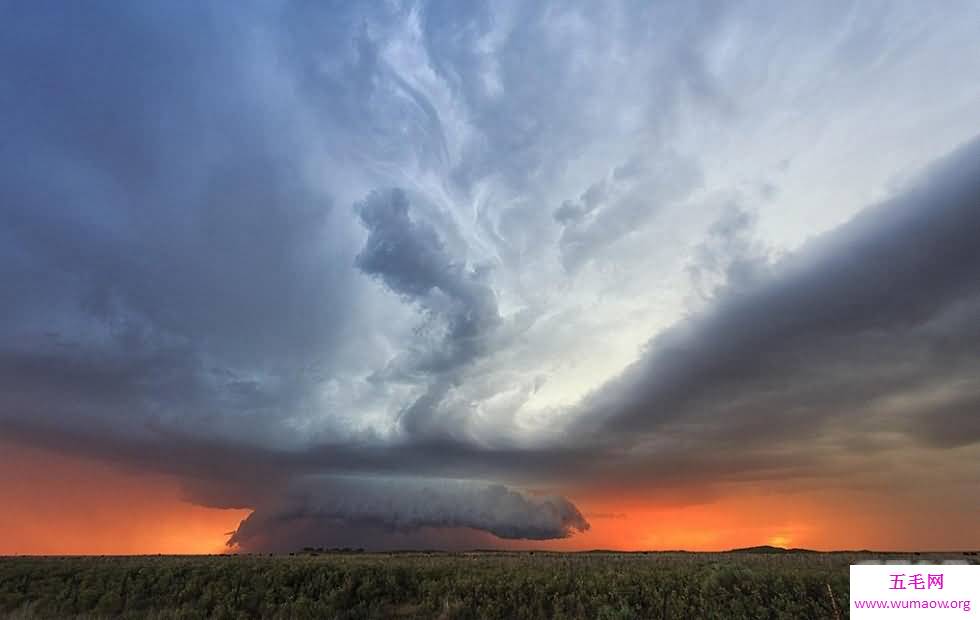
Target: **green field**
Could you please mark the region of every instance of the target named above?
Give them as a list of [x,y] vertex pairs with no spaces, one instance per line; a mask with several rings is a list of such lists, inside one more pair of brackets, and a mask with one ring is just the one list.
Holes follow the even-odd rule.
[[976,556],[827,553],[487,553],[332,553],[265,556],[0,557],[0,616],[8,618],[519,618],[844,618],[848,616],[848,564],[870,559],[918,561],[951,559],[977,561]]

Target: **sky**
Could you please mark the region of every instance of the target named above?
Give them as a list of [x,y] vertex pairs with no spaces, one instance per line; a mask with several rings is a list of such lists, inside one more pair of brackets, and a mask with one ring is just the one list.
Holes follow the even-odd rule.
[[0,554],[291,552],[302,547],[717,550],[761,544],[822,549],[980,549],[980,129],[980,4],[899,2],[262,2],[70,3],[0,0]]

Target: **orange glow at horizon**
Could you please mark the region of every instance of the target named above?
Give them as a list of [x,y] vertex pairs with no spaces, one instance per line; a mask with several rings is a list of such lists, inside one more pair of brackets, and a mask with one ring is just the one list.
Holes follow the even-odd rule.
[[[621,497],[568,495],[592,525],[590,529],[566,539],[549,541],[500,541],[503,547],[518,549],[587,550],[591,549],[716,551],[760,545],[828,550],[853,549],[901,550],[959,550],[980,548],[980,531],[967,512],[929,502],[902,504],[895,498],[866,496],[838,489],[773,493],[758,485],[697,502],[681,498],[656,502],[623,492]],[[37,554],[61,555],[168,554],[224,553],[235,551],[224,546],[228,536],[251,511],[203,508],[182,499],[177,481],[163,476],[126,472],[102,463],[0,442],[0,555]]]
[[[790,494],[775,494],[756,487],[703,502],[656,505],[625,497],[620,500],[573,498],[591,527],[566,539],[546,543],[527,541],[515,546],[522,549],[551,549],[568,551],[602,549],[630,551],[651,550],[719,551],[764,545],[822,550],[925,550],[934,551],[974,549],[980,547],[980,532],[970,515],[954,509],[946,512],[936,507],[910,508],[896,502],[894,498],[861,496],[839,490],[815,490]],[[946,525],[942,528],[934,527],[937,517]]]
[[0,442],[0,555],[119,555],[152,554],[203,554],[228,552],[225,545],[228,535],[250,511],[203,508],[182,500],[176,481],[162,476],[128,473],[98,462],[31,449]]

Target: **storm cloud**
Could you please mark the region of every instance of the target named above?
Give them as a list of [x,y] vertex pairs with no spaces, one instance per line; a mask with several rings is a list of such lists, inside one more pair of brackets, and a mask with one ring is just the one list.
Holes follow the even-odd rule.
[[[253,539],[295,520],[311,520],[321,523],[324,531],[339,530],[342,534],[346,526],[368,526],[384,531],[406,532],[424,528],[441,529],[465,528],[487,532],[503,539],[525,539],[542,540],[568,537],[575,531],[587,530],[589,525],[573,504],[560,497],[530,497],[498,484],[483,484],[458,480],[378,478],[303,478],[294,482],[283,497],[277,497],[273,506],[261,506],[246,519],[229,542],[254,549]],[[262,541],[266,546],[273,541]]]
[[[649,352],[608,388],[612,403],[600,392],[584,403],[585,408],[608,411],[613,426],[654,428],[693,409],[728,408],[754,394],[763,400],[746,404],[762,413],[764,399],[772,399],[777,408],[772,414],[785,422],[792,419],[782,407],[794,402],[797,407],[820,409],[825,397],[827,414],[886,395],[972,375],[976,371],[971,353],[977,343],[976,318],[980,300],[980,250],[975,242],[980,226],[980,140],[974,140],[938,163],[890,201],[865,209],[854,219],[779,261],[769,273],[747,286],[736,282],[721,290],[708,311],[661,333],[648,344]],[[813,409],[805,417],[807,422],[816,422]],[[830,382],[808,395],[820,381]],[[980,439],[966,435],[964,441]]]
[[[288,550],[304,546],[473,548],[574,538],[590,530],[581,503],[595,497],[708,501],[747,483],[779,492],[833,487],[900,498],[932,486],[949,498],[976,497],[980,366],[980,87],[975,5],[954,2],[926,14],[915,3],[721,7],[695,3],[391,3],[369,5],[278,3],[57,6],[13,1],[0,10],[0,348],[0,439],[173,477],[195,505],[253,510],[228,541],[239,550]],[[966,515],[973,503],[938,499],[945,510]],[[882,474],[889,467],[908,482],[905,489]]]

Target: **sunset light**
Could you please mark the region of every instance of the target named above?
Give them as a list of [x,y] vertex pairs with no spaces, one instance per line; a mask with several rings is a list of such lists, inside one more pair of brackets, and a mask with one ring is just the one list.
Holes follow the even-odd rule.
[[381,0],[357,2],[294,0],[8,0],[0,13],[0,619],[85,618],[578,618],[854,618],[849,567],[881,562],[980,563],[980,2],[605,0]]

